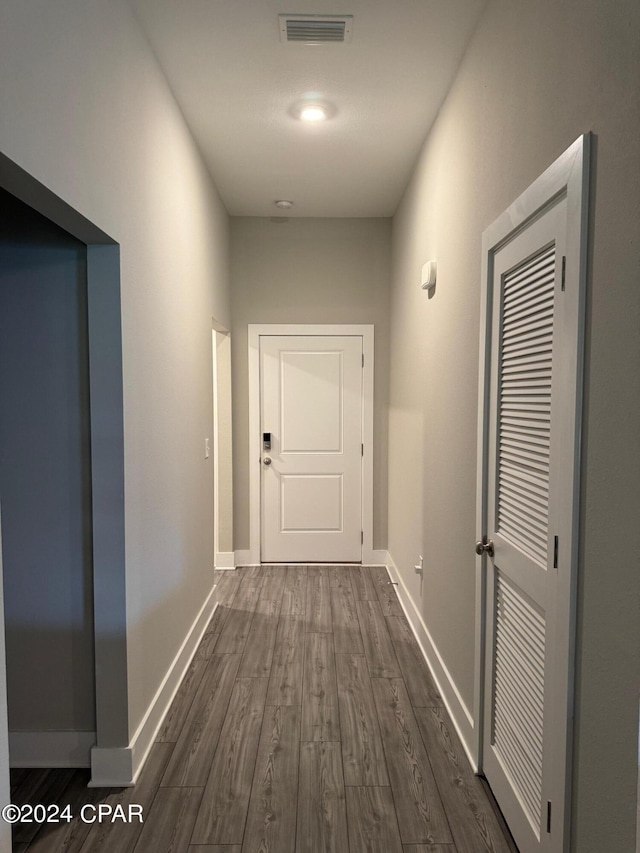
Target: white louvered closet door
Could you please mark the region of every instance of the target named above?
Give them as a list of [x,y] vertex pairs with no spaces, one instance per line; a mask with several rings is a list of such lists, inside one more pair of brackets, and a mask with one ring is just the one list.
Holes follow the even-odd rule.
[[491,343],[488,462],[487,534],[494,544],[494,556],[487,561],[487,616],[483,769],[522,852],[553,850],[547,831],[549,803],[553,800],[551,762],[556,720],[549,699],[555,663],[556,599],[557,572],[554,563],[560,494],[558,487],[562,472],[562,419],[555,410],[563,405],[560,363],[562,359],[562,261],[565,249],[566,200],[561,200],[495,253],[491,288]]

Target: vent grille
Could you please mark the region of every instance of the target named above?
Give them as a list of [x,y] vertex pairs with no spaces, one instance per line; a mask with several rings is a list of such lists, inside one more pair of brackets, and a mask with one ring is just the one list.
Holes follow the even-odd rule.
[[552,246],[504,276],[500,376],[498,475],[498,531],[544,567],[547,561],[550,457],[552,363],[555,265],[555,247]]
[[493,697],[492,739],[503,766],[520,798],[533,829],[539,837],[542,803],[544,693],[545,637],[545,620],[517,590],[508,584],[502,574],[498,573],[496,593],[496,622]]
[[297,15],[279,15],[281,41],[312,45],[327,43],[343,43],[351,41],[352,33],[352,16],[336,16],[328,17]]

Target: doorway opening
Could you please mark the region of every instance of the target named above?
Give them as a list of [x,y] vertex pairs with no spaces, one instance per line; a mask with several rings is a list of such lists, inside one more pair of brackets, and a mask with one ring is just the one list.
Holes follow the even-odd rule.
[[[69,712],[81,735],[74,738],[28,738],[32,752],[21,760],[22,766],[82,766],[91,763],[93,785],[108,781],[113,753],[126,753],[129,742],[125,590],[123,402],[119,247],[110,237],[5,156],[0,154],[0,189],[8,201],[23,208],[26,219],[44,222],[45,233],[58,235],[59,247],[26,236],[22,246],[10,247],[13,259],[28,258],[27,266],[44,264],[31,293],[14,291],[8,300],[17,323],[39,322],[38,341],[32,337],[20,358],[30,360],[35,377],[40,357],[51,384],[29,398],[27,364],[18,364],[13,350],[12,363],[4,365],[4,377],[34,410],[39,426],[30,445],[27,424],[24,437],[14,435],[21,428],[15,419],[8,425],[14,441],[23,440],[20,465],[33,469],[32,488],[40,475],[42,489],[49,492],[49,510],[34,511],[32,519],[22,493],[19,519],[15,516],[19,486],[12,486],[6,503],[0,482],[4,560],[0,559],[0,571],[8,573],[16,550],[10,540],[39,539],[40,557],[46,552],[48,515],[66,502],[74,534],[57,525],[58,552],[51,551],[49,562],[40,561],[40,569],[50,571],[47,581],[58,595],[56,616],[44,614],[43,587],[11,589],[11,603],[38,610],[34,619],[39,635],[56,628],[55,621],[67,606],[67,642],[63,643],[72,697],[57,696],[61,722]],[[64,563],[68,543],[75,560],[76,580],[74,607],[62,601],[53,575],[56,563]],[[55,295],[53,289],[65,242],[67,263],[76,284]],[[4,751],[8,738],[6,703],[0,701],[0,740]],[[6,658],[0,656],[0,693],[6,689]],[[65,431],[71,422],[75,439],[63,448]],[[4,765],[0,785],[6,790],[9,768]],[[59,453],[49,440],[56,429]],[[0,631],[5,632],[4,607],[0,613]],[[65,409],[73,415],[59,428]],[[38,454],[43,464],[38,472]]]

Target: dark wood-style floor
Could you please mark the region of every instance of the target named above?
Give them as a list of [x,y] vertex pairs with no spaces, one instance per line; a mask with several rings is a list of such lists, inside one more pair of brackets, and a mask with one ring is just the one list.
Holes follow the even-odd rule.
[[86,789],[87,771],[13,771],[13,803],[70,803],[75,815],[85,803],[141,804],[145,823],[89,825],[78,821],[41,827],[25,824],[14,826],[14,853],[98,853],[365,853],[504,853],[516,851],[482,781],[474,776],[384,569],[362,567],[264,566],[217,573],[220,602],[135,787],[121,790]]

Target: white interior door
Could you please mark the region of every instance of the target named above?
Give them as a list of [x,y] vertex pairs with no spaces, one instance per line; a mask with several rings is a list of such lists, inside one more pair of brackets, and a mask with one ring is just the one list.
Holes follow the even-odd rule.
[[484,670],[481,675],[482,714],[481,765],[521,852],[560,853],[567,849],[570,784],[571,700],[573,685],[573,621],[577,551],[580,402],[584,269],[584,189],[587,173],[581,138],[487,231],[483,237],[485,309],[481,373],[479,532],[484,540],[476,545],[484,575]]
[[363,342],[360,336],[260,336],[260,381],[262,450],[261,469],[261,560],[267,562],[359,562],[362,554],[362,364]]

